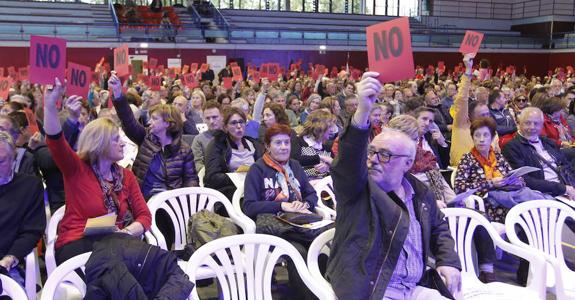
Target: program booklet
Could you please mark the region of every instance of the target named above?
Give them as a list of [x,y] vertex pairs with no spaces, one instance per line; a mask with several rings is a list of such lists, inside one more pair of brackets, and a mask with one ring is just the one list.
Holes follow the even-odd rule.
[[112,233],[117,230],[116,224],[117,215],[114,213],[111,213],[98,217],[88,219],[84,231],[84,236],[97,235],[101,234]]

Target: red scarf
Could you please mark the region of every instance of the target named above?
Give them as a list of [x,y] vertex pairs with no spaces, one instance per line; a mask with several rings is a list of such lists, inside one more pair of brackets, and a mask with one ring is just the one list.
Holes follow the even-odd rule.
[[[278,172],[282,174],[287,182],[288,187],[291,188],[295,195],[297,201],[302,201],[301,193],[292,183],[289,178],[289,176],[281,164],[272,158],[267,151],[262,157],[265,164]],[[282,202],[285,201],[289,201],[289,195],[285,195],[280,190],[280,192],[273,201],[278,201]]]

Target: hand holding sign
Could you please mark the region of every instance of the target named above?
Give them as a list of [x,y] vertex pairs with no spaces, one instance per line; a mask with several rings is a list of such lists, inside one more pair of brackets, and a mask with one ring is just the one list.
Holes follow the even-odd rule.
[[117,76],[116,74],[112,73],[112,74],[109,80],[108,81],[108,85],[109,87],[112,91],[114,100],[118,100],[122,95],[122,85],[121,81]]
[[376,79],[381,75],[376,72],[367,72],[363,74],[362,80],[356,85],[357,92],[359,99],[358,110],[370,113],[372,107],[376,101],[383,85]]
[[63,96],[65,90],[65,86],[63,85],[62,84],[58,78],[55,78],[54,86],[53,87],[51,91],[47,91],[45,94],[45,98],[44,103],[45,108],[55,109],[56,111],[57,107],[57,103],[62,100],[62,96]]
[[466,72],[467,74],[471,74],[473,70],[473,58],[475,57],[476,53],[467,53],[469,54],[465,54],[463,58],[463,62],[466,68]]
[[484,34],[479,32],[470,31],[468,30],[465,35],[461,44],[459,51],[460,52],[464,54],[473,53],[477,53],[480,47]]
[[414,67],[408,18],[402,17],[390,21],[381,23],[367,27],[366,31],[368,54],[369,69],[380,74],[379,80],[382,82],[390,82],[414,77]]

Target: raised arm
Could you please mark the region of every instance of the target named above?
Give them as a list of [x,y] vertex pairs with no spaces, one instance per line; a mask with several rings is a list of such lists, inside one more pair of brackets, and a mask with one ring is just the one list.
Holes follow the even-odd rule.
[[268,80],[264,78],[263,80],[262,78],[262,86],[260,92],[257,96],[254,106],[252,116],[254,121],[261,122],[262,118],[262,115],[265,102],[266,95],[270,84]]
[[362,80],[357,84],[357,88],[359,99],[359,105],[350,123],[340,138],[339,153],[333,162],[331,172],[338,203],[355,200],[357,195],[365,188],[368,176],[367,163],[367,148],[369,137],[369,114],[382,87],[377,78],[380,74],[373,72],[368,72],[363,75]]
[[465,74],[461,76],[460,81],[458,87],[458,92],[454,100],[452,115],[453,115],[453,126],[458,127],[464,127],[470,125],[468,110],[469,95],[470,85],[470,74],[472,73],[473,59],[474,55],[470,54],[464,55],[463,61],[466,67]]
[[[62,135],[62,128],[58,116],[58,110],[56,105],[57,101],[61,100],[64,92],[65,88],[56,77],[54,87],[52,91],[46,93],[44,104],[44,129],[47,136],[46,143],[56,164],[63,174],[65,176],[73,176],[78,169],[78,164],[83,163],[81,160],[66,141]],[[79,101],[80,96],[73,95],[69,97],[69,101]]]
[[121,121],[124,131],[130,140],[131,140],[139,146],[143,143],[146,135],[146,130],[135,118],[124,95],[122,93],[122,87],[120,79],[114,74],[110,78],[107,85],[112,89],[113,97],[113,104],[117,112],[118,116]]

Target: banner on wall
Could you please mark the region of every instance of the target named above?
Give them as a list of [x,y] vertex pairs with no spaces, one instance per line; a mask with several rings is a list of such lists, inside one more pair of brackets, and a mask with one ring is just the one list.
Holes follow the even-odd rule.
[[221,70],[225,68],[226,66],[227,61],[226,60],[226,56],[208,56],[206,57],[206,61],[210,66],[210,67],[214,72],[214,74],[218,74]]
[[181,68],[181,59],[179,58],[168,58],[167,60],[167,64],[168,68]]

